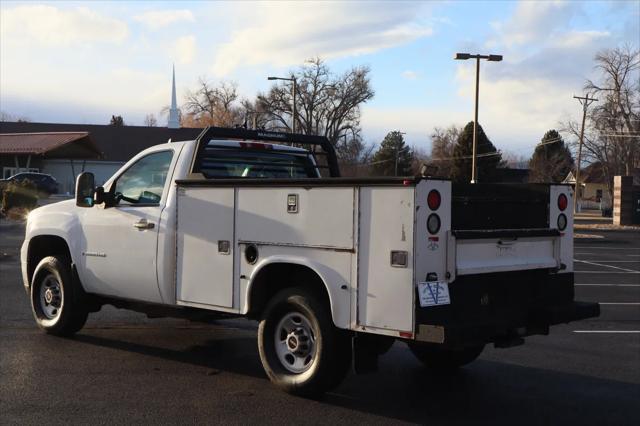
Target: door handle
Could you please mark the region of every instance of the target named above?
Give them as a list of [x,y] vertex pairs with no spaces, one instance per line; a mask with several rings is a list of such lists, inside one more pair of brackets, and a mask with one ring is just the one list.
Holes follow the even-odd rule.
[[155,228],[154,227],[154,223],[149,222],[145,219],[140,219],[138,222],[134,223],[134,225],[132,225],[140,230],[151,229]]

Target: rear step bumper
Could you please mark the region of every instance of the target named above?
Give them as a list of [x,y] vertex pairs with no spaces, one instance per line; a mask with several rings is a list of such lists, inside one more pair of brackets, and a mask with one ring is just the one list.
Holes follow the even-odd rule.
[[419,341],[444,345],[448,347],[466,347],[489,343],[495,343],[496,347],[508,347],[524,343],[522,337],[539,334],[548,334],[550,326],[600,316],[600,307],[599,303],[579,302],[572,302],[568,304],[556,306],[548,306],[533,309],[528,316],[527,323],[522,326],[517,326],[494,322],[440,325],[424,324],[417,325],[415,339]]

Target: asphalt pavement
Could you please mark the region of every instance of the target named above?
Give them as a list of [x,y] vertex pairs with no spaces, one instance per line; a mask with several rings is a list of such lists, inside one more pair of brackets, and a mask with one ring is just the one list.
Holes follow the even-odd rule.
[[403,344],[397,342],[381,360],[378,374],[349,375],[343,384],[320,401],[292,397],[273,388],[261,368],[256,343],[256,323],[244,320],[229,320],[207,325],[172,319],[147,319],[144,315],[108,307],[91,316],[85,328],[72,340],[45,335],[36,328],[20,279],[18,251],[25,231],[21,225],[0,224],[0,424],[193,424],[197,423],[254,424],[290,423],[301,424],[394,424],[398,423],[445,424],[551,424],[640,425],[640,232],[588,232],[593,238],[576,238],[576,299],[602,303],[602,317],[555,327],[550,335],[529,337],[525,346],[508,349],[487,348],[479,359],[450,378],[428,375]]

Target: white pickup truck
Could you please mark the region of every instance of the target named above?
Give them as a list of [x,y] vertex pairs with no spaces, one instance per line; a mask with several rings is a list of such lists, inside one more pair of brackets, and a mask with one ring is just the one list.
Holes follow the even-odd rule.
[[167,143],[149,148],[135,156],[101,187],[94,188],[93,175],[85,172],[77,178],[75,199],[35,209],[29,216],[21,256],[22,276],[37,324],[49,334],[70,335],[82,329],[88,314],[107,304],[143,312],[151,317],[170,316],[205,321],[226,316],[242,316],[259,320],[258,345],[262,365],[272,382],[288,392],[305,395],[319,394],[339,384],[352,364],[357,372],[375,370],[378,357],[396,340],[402,340],[427,367],[448,370],[474,361],[488,342],[504,348],[523,343],[525,335],[547,334],[551,325],[599,315],[599,305],[574,302],[571,187],[560,185],[517,185],[497,184],[453,185],[450,181],[425,177],[358,179],[340,178],[335,152],[326,138],[239,129],[208,128],[194,141]]

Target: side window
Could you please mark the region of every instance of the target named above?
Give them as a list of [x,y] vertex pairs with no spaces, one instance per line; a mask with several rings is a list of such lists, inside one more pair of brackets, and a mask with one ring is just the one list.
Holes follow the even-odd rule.
[[130,167],[119,177],[115,183],[114,193],[117,205],[158,204],[161,198],[168,171],[173,155],[173,151],[163,151],[147,155],[140,159]]

